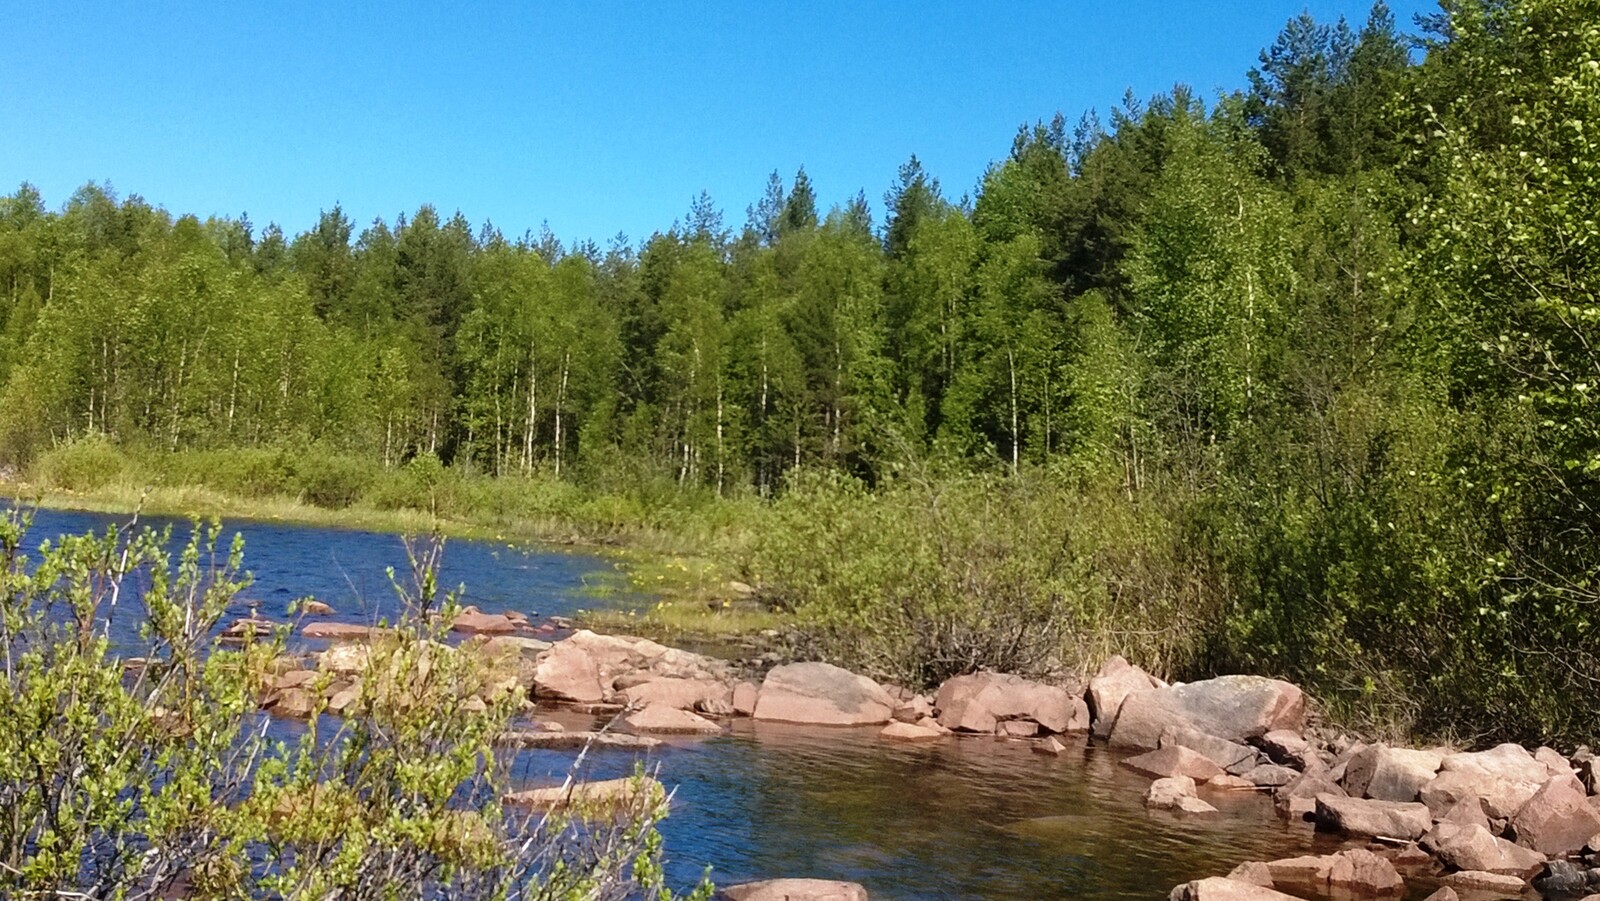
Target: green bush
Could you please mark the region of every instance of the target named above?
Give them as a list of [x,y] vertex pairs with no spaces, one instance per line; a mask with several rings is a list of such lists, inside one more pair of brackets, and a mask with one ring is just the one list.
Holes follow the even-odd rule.
[[296,458],[293,465],[295,487],[306,502],[329,509],[342,509],[350,506],[360,499],[376,478],[378,469],[375,463],[363,458],[313,449]]
[[32,472],[37,481],[47,487],[77,492],[90,492],[114,483],[129,469],[129,458],[107,438],[97,435],[85,437],[47,451],[34,464]]

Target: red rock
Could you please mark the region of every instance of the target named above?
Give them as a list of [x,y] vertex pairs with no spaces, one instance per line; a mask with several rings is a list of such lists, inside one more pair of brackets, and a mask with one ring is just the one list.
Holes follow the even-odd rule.
[[1187,748],[1202,755],[1230,774],[1239,775],[1254,768],[1258,762],[1258,756],[1255,749],[1247,745],[1230,741],[1189,728],[1179,728],[1165,730],[1158,742],[1160,748],[1175,745]]
[[1185,776],[1197,782],[1204,782],[1218,776],[1225,775],[1224,771],[1213,762],[1200,754],[1180,746],[1171,746],[1121,760],[1122,764],[1138,772],[1158,779],[1176,776]]
[[1520,896],[1529,888],[1526,882],[1518,877],[1477,871],[1462,871],[1443,876],[1440,881],[1447,888],[1476,892],[1505,893],[1514,896]]
[[953,677],[940,686],[935,702],[941,724],[953,730],[983,733],[993,733],[999,720],[1030,719],[1051,732],[1088,731],[1087,705],[1074,692],[1008,674],[983,672]]
[[1262,764],[1242,773],[1242,777],[1250,781],[1253,785],[1263,788],[1277,788],[1288,784],[1298,778],[1300,774],[1288,768],[1273,764]]
[[1107,660],[1088,684],[1088,707],[1093,719],[1095,735],[1102,738],[1108,735],[1116,715],[1124,699],[1132,692],[1157,688],[1157,682],[1144,670],[1128,662],[1124,657],[1117,655]]
[[1038,735],[1040,731],[1040,725],[1029,720],[1008,720],[997,723],[996,733],[1001,736],[1011,738],[1031,738]]
[[600,682],[600,673],[597,663],[586,650],[567,641],[555,644],[538,663],[533,674],[534,697],[588,703],[600,702],[606,697]]
[[1294,730],[1274,730],[1263,735],[1259,742],[1260,747],[1274,763],[1304,769],[1308,757],[1314,756],[1314,752],[1309,742]]
[[945,733],[940,730],[914,724],[896,721],[889,724],[879,734],[881,738],[904,741],[918,741],[941,738]]
[[1476,824],[1464,825],[1440,822],[1422,840],[1422,845],[1447,865],[1460,870],[1475,870],[1522,877],[1528,877],[1546,861],[1544,855],[1494,836],[1485,826]]
[[1590,837],[1600,831],[1600,813],[1588,804],[1584,788],[1574,775],[1553,776],[1511,817],[1510,826],[1516,837],[1516,843],[1552,857],[1562,856],[1582,848]]
[[1506,820],[1524,805],[1538,790],[1542,782],[1508,779],[1480,769],[1450,769],[1451,758],[1447,757],[1439,775],[1420,789],[1419,798],[1438,818],[1464,799],[1478,801],[1486,815],[1492,819]]
[[1505,743],[1488,750],[1477,752],[1464,752],[1447,755],[1443,758],[1441,769],[1446,772],[1453,771],[1472,772],[1512,781],[1542,784],[1550,777],[1549,769],[1524,748],[1514,743]]
[[474,610],[460,612],[451,622],[451,631],[479,635],[501,635],[514,633],[520,630],[522,624],[501,614],[486,614]]
[[1212,877],[1177,886],[1169,895],[1169,901],[1298,901],[1300,900],[1271,888],[1229,878]]
[[676,734],[720,734],[723,728],[716,723],[685,710],[665,705],[651,705],[630,714],[622,720],[634,732],[643,733]]
[[318,675],[315,671],[305,670],[291,670],[275,677],[272,682],[272,687],[280,691],[304,686],[316,679]]
[[1534,759],[1545,766],[1552,776],[1567,775],[1576,775],[1576,772],[1569,761],[1562,754],[1547,746],[1541,746],[1533,752]]
[[367,641],[375,631],[372,627],[345,623],[331,623],[317,622],[307,624],[301,628],[301,633],[305,638],[335,641]]
[[753,715],[757,702],[759,687],[753,682],[740,682],[734,688],[732,698],[732,705],[737,715],[747,717]]
[[1396,895],[1404,892],[1404,882],[1391,862],[1365,849],[1354,849],[1340,852],[1335,855],[1335,862],[1330,872],[1328,883],[1333,889],[1342,889],[1362,895]]
[[270,704],[269,709],[275,715],[294,718],[308,718],[313,712],[317,699],[309,692],[301,688],[292,688],[276,693]]
[[1345,794],[1343,788],[1321,775],[1307,773],[1274,790],[1274,800],[1279,814],[1294,820],[1298,820],[1312,815],[1316,810],[1315,798],[1322,794],[1341,796]]
[[1469,797],[1459,800],[1441,815],[1436,815],[1436,821],[1442,823],[1448,823],[1458,826],[1478,825],[1492,832],[1489,819],[1483,809],[1483,801],[1476,797]]
[[1042,740],[1034,742],[1032,748],[1037,753],[1045,754],[1053,756],[1061,756],[1068,748],[1055,737],[1048,737]]
[[1224,791],[1254,791],[1257,787],[1254,783],[1245,778],[1225,773],[1207,780],[1204,784],[1209,789]]
[[1274,885],[1292,885],[1300,887],[1312,887],[1323,886],[1327,884],[1335,862],[1333,855],[1308,855],[1267,862],[1266,866]]
[[1155,809],[1176,810],[1188,813],[1215,813],[1217,808],[1197,798],[1195,793],[1196,789],[1194,780],[1185,776],[1156,779],[1144,795],[1145,806]]
[[856,883],[815,879],[776,879],[732,886],[722,889],[721,896],[729,901],[868,901],[868,895],[864,887]]
[[1424,804],[1350,798],[1324,794],[1316,797],[1315,817],[1319,826],[1343,833],[1415,841],[1432,829],[1432,817]]
[[1227,876],[1228,879],[1269,888],[1273,888],[1275,884],[1268,865],[1262,862],[1252,861],[1243,863],[1234,868]]
[[1159,746],[1161,735],[1169,729],[1187,727],[1232,741],[1244,742],[1275,730],[1298,730],[1304,726],[1305,702],[1301,689],[1289,683],[1262,677],[1234,675],[1220,677],[1170,688],[1133,692],[1123,701],[1110,734],[1110,744],[1121,747],[1155,748]]
[[629,706],[667,706],[685,710],[693,710],[700,703],[709,700],[731,702],[731,692],[724,683],[708,679],[689,679],[670,677],[661,677],[652,679],[625,689],[623,694]]
[[1460,901],[1459,895],[1450,887],[1444,886],[1428,896],[1424,901]]
[[307,600],[299,606],[298,611],[301,615],[308,616],[330,616],[335,614],[334,609],[329,605],[323,602],[315,600]]
[[1408,802],[1417,800],[1419,790],[1434,778],[1442,763],[1443,755],[1435,752],[1388,747],[1378,744],[1365,747],[1348,761],[1343,782],[1345,789],[1351,796],[1371,799]]
[[798,663],[776,667],[768,673],[760,691],[754,712],[755,719],[826,725],[872,725],[888,723],[895,704],[884,689],[871,679],[825,663]]

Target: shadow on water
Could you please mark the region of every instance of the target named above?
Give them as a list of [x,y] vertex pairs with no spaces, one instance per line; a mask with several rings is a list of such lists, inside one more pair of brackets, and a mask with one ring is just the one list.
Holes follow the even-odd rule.
[[[646,756],[675,795],[671,817],[663,825],[672,881],[690,887],[709,865],[720,884],[777,876],[808,876],[862,881],[874,898],[1161,899],[1177,882],[1225,873],[1239,862],[1332,849],[1332,840],[1276,819],[1265,796],[1250,794],[1206,796],[1222,810],[1212,817],[1186,818],[1144,810],[1140,800],[1147,781],[1118,765],[1114,753],[1079,741],[1058,758],[1034,754],[1027,744],[981,739],[946,740],[924,745],[889,744],[877,738],[876,729],[810,729],[738,720],[730,734],[713,739],[672,741]],[[388,534],[249,522],[236,526],[246,537],[245,563],[256,580],[247,595],[262,616],[283,621],[290,601],[310,594],[334,606],[341,621],[368,622],[399,612],[385,568],[406,574],[406,558],[400,539]],[[466,601],[488,612],[515,611],[537,616],[568,615],[595,602],[585,583],[611,566],[595,556],[513,548],[502,544],[456,540],[446,550],[442,585],[467,584]],[[513,772],[524,785],[558,783],[572,765],[574,751],[520,751]],[[31,544],[59,534],[99,530],[126,517],[39,510],[30,537]],[[589,779],[627,775],[638,756],[631,752],[595,751],[585,774]],[[540,711],[571,729],[595,728],[592,716]],[[138,623],[119,614],[112,636],[131,645]],[[305,728],[302,723],[275,721],[272,738],[291,739]],[[174,525],[174,545],[188,537],[189,522],[147,518],[152,526]],[[627,596],[610,600],[620,605],[640,602]],[[241,602],[233,615],[245,616],[250,604]]]

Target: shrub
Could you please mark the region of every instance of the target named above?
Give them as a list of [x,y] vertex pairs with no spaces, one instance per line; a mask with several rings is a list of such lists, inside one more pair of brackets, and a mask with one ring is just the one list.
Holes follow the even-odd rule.
[[313,449],[294,459],[294,481],[303,499],[311,504],[331,509],[341,509],[351,505],[361,498],[376,477],[375,464],[362,458]]
[[128,457],[108,439],[100,435],[90,435],[47,451],[36,461],[32,470],[36,479],[44,486],[76,492],[89,492],[113,483],[120,478],[128,467]]

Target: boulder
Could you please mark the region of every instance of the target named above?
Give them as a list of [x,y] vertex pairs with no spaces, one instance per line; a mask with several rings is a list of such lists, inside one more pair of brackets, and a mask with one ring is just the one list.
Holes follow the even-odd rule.
[[1505,743],[1491,749],[1477,752],[1462,752],[1446,755],[1441,761],[1441,772],[1455,771],[1469,772],[1517,782],[1530,782],[1541,785],[1551,776],[1548,768],[1524,748],[1514,743]]
[[1097,737],[1104,738],[1108,735],[1119,708],[1126,697],[1133,692],[1153,689],[1158,687],[1157,681],[1142,669],[1130,663],[1122,656],[1116,655],[1106,661],[1095,676],[1090,679],[1087,695],[1089,711],[1093,719],[1094,733]]
[[1032,743],[1032,750],[1037,753],[1053,756],[1060,756],[1066,752],[1067,746],[1055,737],[1051,736]]
[[722,718],[731,718],[737,714],[731,702],[725,698],[704,698],[696,702],[694,706],[694,711],[704,715]]
[[1289,768],[1273,764],[1262,764],[1242,773],[1242,777],[1248,780],[1255,786],[1265,788],[1278,788],[1295,780],[1300,774]]
[[885,690],[871,679],[826,663],[813,662],[791,664],[775,667],[767,675],[762,685],[753,714],[756,719],[827,725],[871,725],[888,723],[895,705]]
[[1248,779],[1225,773],[1207,780],[1204,784],[1208,789],[1227,791],[1255,791],[1258,787]]
[[1169,901],[1299,901],[1293,897],[1271,888],[1225,877],[1213,877],[1179,885],[1169,893]]
[[301,633],[305,638],[335,641],[368,641],[375,630],[369,626],[344,623],[314,622],[302,626]]
[[996,730],[997,735],[1008,738],[1033,738],[1040,733],[1041,727],[1036,723],[1030,720],[1008,720],[997,723]]
[[1335,796],[1329,793],[1316,796],[1314,816],[1319,827],[1342,833],[1413,841],[1419,839],[1432,828],[1432,819],[1427,806],[1414,802],[1396,802]]
[[1333,855],[1306,855],[1268,862],[1266,866],[1274,885],[1293,885],[1299,887],[1319,887],[1327,884],[1335,862]]
[[720,725],[686,710],[667,705],[651,705],[630,714],[623,719],[623,723],[631,730],[640,733],[675,734],[719,734],[723,731]]
[[1545,897],[1570,899],[1586,895],[1600,888],[1600,869],[1587,869],[1575,862],[1567,860],[1552,860],[1542,868],[1540,872],[1531,882]]
[[1521,896],[1528,887],[1526,881],[1518,877],[1479,871],[1461,871],[1443,876],[1440,880],[1441,884],[1447,888],[1476,893],[1502,893],[1513,896]]
[[599,665],[587,651],[569,640],[558,643],[538,662],[533,675],[534,697],[594,704],[604,699]]
[[318,699],[308,691],[302,688],[290,688],[274,694],[269,700],[268,708],[272,714],[278,716],[304,719],[310,717]]
[[625,689],[622,693],[627,704],[631,706],[660,706],[673,707],[684,710],[693,710],[701,703],[710,700],[731,703],[731,692],[724,683],[709,679],[690,679],[674,677],[658,677]]
[[1404,892],[1404,881],[1390,861],[1366,849],[1351,849],[1334,854],[1335,862],[1330,871],[1328,885],[1337,890],[1341,889],[1359,895],[1398,895]]
[[473,609],[460,612],[452,621],[450,627],[451,631],[474,635],[505,635],[514,633],[522,629],[522,623],[501,614],[486,614]]
[[334,645],[320,653],[317,658],[318,670],[339,675],[355,675],[363,672],[369,667],[370,649],[367,645]]
[[1274,887],[1274,881],[1267,863],[1251,861],[1240,864],[1227,874],[1228,879],[1271,888]]
[[1174,745],[1121,760],[1122,764],[1140,773],[1157,779],[1178,776],[1188,777],[1196,782],[1204,782],[1226,774],[1219,766],[1207,758],[1187,748]]
[[753,715],[757,702],[759,687],[754,682],[743,681],[734,686],[732,697],[732,704],[736,715],[748,717]]
[[1419,790],[1419,798],[1438,818],[1462,800],[1476,800],[1490,819],[1505,820],[1522,807],[1538,790],[1541,783],[1504,778],[1480,769],[1450,769],[1450,757],[1446,757],[1444,767],[1438,775]]
[[1343,783],[1347,793],[1354,797],[1405,802],[1417,800],[1420,789],[1434,778],[1442,763],[1443,755],[1436,752],[1397,748],[1377,744],[1365,747],[1347,762]]
[[289,689],[302,687],[315,680],[318,676],[317,672],[309,670],[290,670],[274,677],[269,684],[275,690],[281,691]]
[[903,741],[920,741],[939,738],[947,733],[937,729],[910,723],[895,721],[886,726],[879,734],[881,738]]
[[1194,780],[1185,776],[1156,779],[1144,795],[1146,807],[1199,814],[1216,813],[1216,808],[1208,803],[1199,799],[1195,793],[1196,788]]
[[329,605],[323,602],[316,600],[307,600],[298,606],[298,611],[301,615],[308,616],[330,616],[335,614],[334,609]]
[[730,886],[721,890],[721,897],[730,901],[867,901],[868,895],[864,887],[857,883],[816,879],[776,879]]
[[1314,757],[1314,751],[1309,742],[1296,731],[1290,730],[1274,730],[1266,733],[1256,742],[1273,763],[1303,769],[1307,766],[1307,757]]
[[1455,890],[1447,886],[1443,886],[1428,896],[1424,901],[1460,901],[1459,896]]
[[1174,745],[1186,748],[1202,755],[1230,774],[1239,775],[1255,767],[1258,762],[1258,756],[1254,748],[1189,728],[1178,727],[1165,730],[1157,743],[1163,748]]
[[1569,775],[1577,775],[1576,770],[1570,761],[1557,751],[1547,746],[1541,746],[1533,752],[1534,759],[1544,765],[1552,776]]
[[1316,807],[1315,799],[1320,795],[1342,796],[1346,794],[1342,787],[1319,774],[1304,773],[1274,791],[1274,800],[1278,813],[1293,820],[1303,819],[1314,814]]
[[1050,732],[1087,731],[1089,724],[1087,706],[1075,692],[1008,674],[981,672],[951,678],[941,685],[934,703],[939,712],[939,723],[952,730],[993,734],[999,722],[1018,719],[1031,720]]
[[1442,815],[1435,814],[1436,822],[1452,824],[1458,826],[1478,825],[1489,831],[1493,832],[1490,821],[1483,808],[1482,800],[1475,797],[1468,797],[1459,801],[1446,810]]
[[1588,802],[1583,786],[1574,775],[1553,776],[1511,817],[1510,826],[1515,835],[1516,843],[1552,857],[1562,856],[1582,848],[1591,837],[1600,832],[1600,814]]
[[331,693],[328,698],[327,709],[330,714],[344,715],[361,697],[361,683],[357,681],[339,688]]
[[1186,727],[1232,741],[1243,742],[1276,730],[1298,730],[1304,726],[1305,700],[1299,688],[1289,683],[1262,677],[1233,675],[1171,687],[1132,692],[1124,699],[1108,738],[1114,747],[1159,748],[1161,734],[1174,727]]
[[1485,826],[1476,824],[1462,825],[1440,821],[1421,841],[1422,846],[1444,863],[1456,869],[1482,871],[1526,878],[1537,870],[1545,861],[1544,855],[1495,836]]

